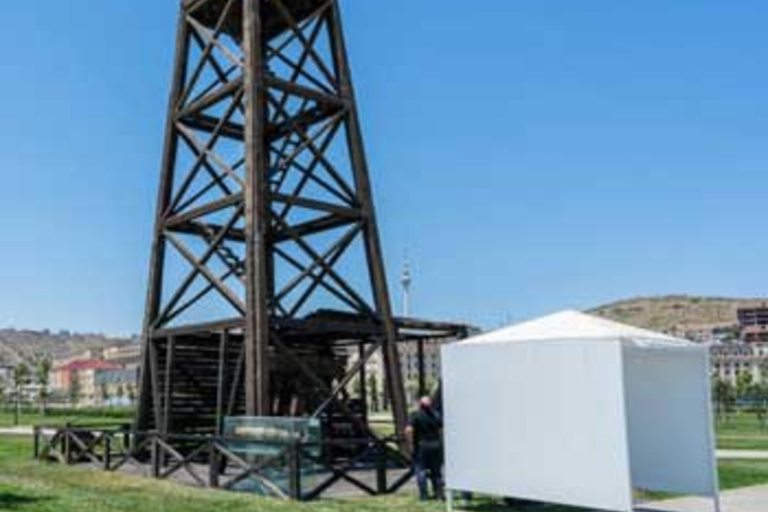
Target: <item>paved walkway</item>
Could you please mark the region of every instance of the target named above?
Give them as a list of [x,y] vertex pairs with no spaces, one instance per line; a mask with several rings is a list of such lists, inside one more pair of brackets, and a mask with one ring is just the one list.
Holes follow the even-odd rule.
[[[34,432],[33,427],[29,426],[20,426],[16,427],[0,427],[0,436],[32,436]],[[41,431],[46,435],[55,435],[55,429],[45,428]]]
[[33,435],[33,428],[28,426],[19,426],[17,427],[4,427],[0,428],[0,435],[16,436],[29,435]]
[[[723,512],[763,512],[768,511],[768,486],[757,486],[722,492],[721,496]],[[636,508],[639,511],[668,512],[714,512],[714,501],[710,498],[681,498],[640,505]]]
[[[717,450],[717,457],[720,459],[742,459],[759,460],[768,459],[768,451],[764,450]],[[766,510],[768,510],[767,506]]]

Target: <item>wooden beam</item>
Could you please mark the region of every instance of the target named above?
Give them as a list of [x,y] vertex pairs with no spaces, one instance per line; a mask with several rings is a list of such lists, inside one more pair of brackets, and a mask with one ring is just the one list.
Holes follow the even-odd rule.
[[252,416],[265,416],[270,414],[268,346],[270,342],[269,297],[269,224],[270,206],[267,196],[269,184],[267,176],[269,166],[264,121],[267,117],[267,92],[264,78],[268,73],[261,15],[261,2],[245,1],[243,7],[243,48],[245,55],[245,90],[246,106],[245,135],[246,157],[246,190],[250,191],[246,198],[246,297],[245,328],[246,374],[245,378],[246,394],[246,414]]
[[[408,418],[403,378],[399,354],[396,346],[397,332],[393,317],[379,236],[367,162],[364,153],[362,131],[356,109],[353,105],[348,111],[346,128],[347,140],[357,193],[367,221],[365,228],[365,245],[371,286],[377,311],[385,327],[386,337],[383,342],[383,358],[385,363],[387,386],[391,400],[396,433],[403,439]],[[352,83],[338,2],[334,2],[329,12],[327,21],[330,33],[330,46],[339,79],[339,94],[355,105]],[[408,451],[404,441],[401,449]]]
[[195,220],[203,216],[220,211],[233,206],[237,206],[242,204],[244,199],[243,193],[239,192],[186,211],[170,217],[165,222],[166,229]]
[[229,330],[224,330],[221,334],[221,338],[219,352],[219,363],[217,381],[217,395],[216,418],[216,433],[221,436],[223,425],[226,390],[228,353],[227,351],[229,343]]
[[192,335],[198,333],[207,333],[220,331],[226,329],[230,331],[243,328],[244,324],[243,319],[239,317],[211,322],[193,324],[189,324],[184,326],[158,329],[152,331],[152,336],[159,338],[175,335],[176,336]]
[[174,236],[169,234],[168,239],[181,255],[191,264],[198,274],[203,275],[206,280],[215,287],[218,292],[238,311],[244,314],[246,311],[246,305],[241,299],[202,262],[196,259],[195,255],[179,240]]
[[172,422],[172,396],[173,376],[175,349],[175,337],[172,336],[167,339],[166,348],[166,362],[165,371],[164,394],[163,404],[164,408],[162,432],[167,433],[171,432]]
[[[178,15],[175,55],[175,64],[170,94],[169,94],[163,151],[160,184],[158,189],[157,208],[155,215],[154,233],[149,266],[149,279],[143,325],[142,358],[145,364],[153,359],[150,350],[152,342],[150,332],[159,314],[162,306],[165,258],[164,223],[165,214],[172,199],[178,142],[174,127],[174,119],[177,104],[183,89],[188,69],[187,55],[190,43],[189,30],[185,20],[186,16],[182,10]],[[150,379],[152,374],[145,366],[142,372],[139,393],[139,410],[134,427],[145,428],[150,414],[149,402],[156,403],[159,398]]]

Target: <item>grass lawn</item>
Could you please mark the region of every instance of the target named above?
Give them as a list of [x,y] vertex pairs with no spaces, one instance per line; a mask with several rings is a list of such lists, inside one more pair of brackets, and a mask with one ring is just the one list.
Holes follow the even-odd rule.
[[[300,504],[260,498],[248,495],[198,489],[123,474],[46,464],[30,460],[32,441],[28,438],[0,437],[0,510],[24,512],[145,512],[208,512],[212,510],[263,512],[309,511],[320,512],[443,512],[443,503],[418,503],[411,494],[384,498],[365,498],[336,501],[326,500],[309,504]],[[725,489],[760,484],[768,484],[768,461],[747,461],[733,460],[720,463],[722,484]],[[479,501],[465,509],[472,512],[500,511],[511,512],[509,508],[498,507],[487,501]],[[576,512],[573,508],[551,507],[547,512]]]
[[0,509],[25,512],[209,512],[213,510],[261,512],[307,511],[326,512],[381,512],[392,510],[407,512],[434,512],[443,510],[442,505],[436,503],[420,504],[410,497],[396,497],[388,499],[366,499],[337,502],[326,501],[307,505],[260,498],[248,495],[190,488],[170,483],[121,474],[45,464],[30,460],[30,439],[2,437],[0,441]]
[[732,414],[727,420],[720,420],[717,424],[717,445],[719,449],[740,450],[764,450],[768,451],[768,431],[764,430],[755,414],[747,413]]
[[718,435],[727,435],[756,436],[768,438],[768,431],[761,428],[760,422],[756,414],[744,412],[730,414],[727,418],[718,419],[716,425]]
[[[25,426],[38,425],[54,426],[69,423],[76,425],[90,426],[95,425],[118,425],[131,422],[130,417],[122,418],[110,416],[94,414],[79,414],[74,411],[63,415],[58,415],[51,414],[43,416],[39,413],[23,412],[19,417],[19,425]],[[14,413],[6,411],[0,411],[0,427],[10,427],[14,426]]]
[[723,490],[759,485],[768,484],[768,460],[720,460],[719,465],[721,486]]
[[744,436],[724,436],[718,436],[717,445],[718,449],[737,450],[753,450],[768,451],[768,436],[764,437]]

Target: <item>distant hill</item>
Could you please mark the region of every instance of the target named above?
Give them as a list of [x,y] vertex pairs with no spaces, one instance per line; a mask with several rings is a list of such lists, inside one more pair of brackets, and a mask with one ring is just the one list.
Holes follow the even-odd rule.
[[682,335],[686,333],[706,330],[735,328],[738,323],[736,312],[739,308],[759,305],[768,301],[767,299],[749,299],[718,297],[701,297],[686,295],[669,295],[657,297],[641,297],[615,302],[593,309],[590,313],[637,327]]
[[138,342],[138,338],[111,338],[101,334],[88,334],[72,333],[65,331],[54,333],[50,331],[39,331],[8,329],[0,329],[0,365],[4,366],[16,364],[21,361],[30,361],[37,355],[43,354],[48,355],[56,359],[69,357],[90,350],[99,350],[107,347],[124,345]]
[[[734,329],[737,325],[737,312],[739,308],[768,303],[768,299],[728,298],[679,295],[652,297],[641,297],[618,301],[592,309],[589,313],[634,326],[683,336],[704,331]],[[0,329],[0,366],[12,365],[22,360],[31,361],[37,354],[45,354],[57,359],[69,357],[91,350],[99,350],[107,347],[139,343],[138,337],[126,338],[113,338],[100,334],[85,334],[62,331],[57,332],[8,329]]]
[[689,332],[695,332],[705,330],[734,328],[737,324],[737,310],[742,307],[758,305],[768,301],[767,299],[755,299],[708,297],[679,295],[675,296],[643,297],[619,301],[593,309],[590,313],[623,323],[653,330],[682,335]]

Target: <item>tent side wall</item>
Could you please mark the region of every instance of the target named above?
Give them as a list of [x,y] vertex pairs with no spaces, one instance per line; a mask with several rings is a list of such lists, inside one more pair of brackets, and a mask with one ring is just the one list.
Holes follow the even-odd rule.
[[568,341],[456,344],[444,347],[442,356],[445,426],[447,487],[452,489],[609,510],[631,510],[631,490],[623,386],[621,345],[619,341]]
[[715,496],[716,489],[712,433],[708,354],[705,348],[655,348],[626,345],[624,349],[627,420],[628,424],[632,480],[635,487],[648,490],[708,496]]

